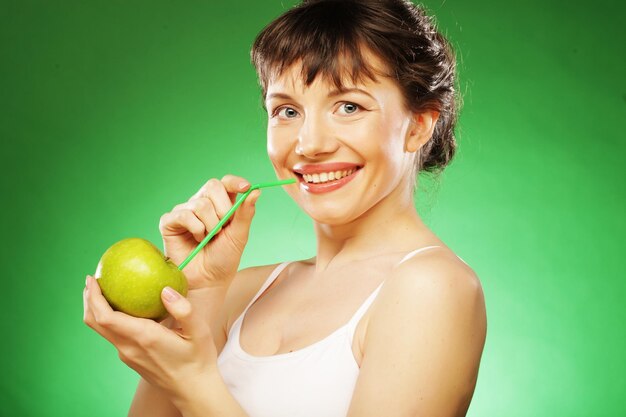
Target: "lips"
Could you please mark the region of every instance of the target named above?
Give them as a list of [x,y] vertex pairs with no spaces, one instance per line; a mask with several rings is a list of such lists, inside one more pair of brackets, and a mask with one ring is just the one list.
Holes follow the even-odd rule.
[[353,173],[347,176],[343,177],[338,180],[332,180],[327,182],[321,183],[309,183],[305,181],[302,175],[296,173],[301,189],[312,194],[321,194],[333,191],[343,187],[351,181],[358,175],[361,170],[360,168],[356,168]]

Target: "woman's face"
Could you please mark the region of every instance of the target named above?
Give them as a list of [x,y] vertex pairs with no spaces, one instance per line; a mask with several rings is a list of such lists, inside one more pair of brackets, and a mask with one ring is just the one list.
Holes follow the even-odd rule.
[[[392,192],[400,187],[406,191],[410,190],[410,174],[415,154],[406,150],[405,140],[412,121],[412,114],[405,109],[400,89],[391,78],[378,77],[377,81],[366,80],[355,85],[347,79],[344,83],[346,89],[358,88],[363,91],[337,92],[333,83],[325,81],[319,75],[308,89],[300,78],[300,67],[298,63],[285,71],[281,77],[269,83],[265,102],[268,113],[267,144],[268,154],[278,177],[282,179],[297,177],[298,183],[285,186],[286,191],[316,222],[335,225],[348,223],[359,217],[385,198],[407,198],[407,192]],[[350,166],[361,167],[352,175],[338,181],[344,185],[322,189],[337,181],[331,181],[325,185],[308,184],[306,178],[296,172],[319,163],[318,171],[329,172],[343,171]],[[375,63],[375,67],[382,69],[380,61],[372,55],[369,62]],[[343,163],[349,164],[343,169],[326,164]],[[322,174],[318,174],[321,180],[328,179]]]

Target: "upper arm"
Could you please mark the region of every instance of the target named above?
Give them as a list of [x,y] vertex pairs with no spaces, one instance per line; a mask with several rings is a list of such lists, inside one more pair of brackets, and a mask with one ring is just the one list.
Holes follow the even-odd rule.
[[352,417],[359,417],[387,415],[391,417],[438,416],[464,416],[474,391],[486,333],[486,317],[483,293],[478,279],[469,266],[442,256],[434,256],[422,259],[411,259],[394,270],[381,291],[378,305],[369,322],[363,348],[364,354],[348,415]]

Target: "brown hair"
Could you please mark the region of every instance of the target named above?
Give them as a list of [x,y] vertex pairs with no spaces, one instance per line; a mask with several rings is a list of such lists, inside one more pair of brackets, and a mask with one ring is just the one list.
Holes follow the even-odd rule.
[[[333,81],[337,88],[342,89],[342,66],[337,60],[345,56],[351,80],[355,83],[364,76],[375,81],[375,73],[394,78],[402,91],[405,107],[412,112],[437,110],[440,114],[431,139],[419,150],[414,168],[415,173],[422,171],[440,173],[453,158],[456,148],[454,130],[461,101],[456,88],[456,60],[452,46],[436,29],[433,19],[427,15],[422,6],[416,6],[408,0],[305,0],[274,20],[259,33],[251,50],[251,58],[257,72],[263,98],[265,98],[269,81],[279,76],[294,63],[301,60],[303,81],[309,87],[318,74]],[[364,61],[361,47],[365,47],[374,52],[385,64],[390,74],[381,74]]]

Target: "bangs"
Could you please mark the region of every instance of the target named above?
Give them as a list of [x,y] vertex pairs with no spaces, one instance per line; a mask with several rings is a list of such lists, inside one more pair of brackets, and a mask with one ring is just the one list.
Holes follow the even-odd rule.
[[265,98],[269,82],[282,76],[285,70],[296,64],[301,65],[300,78],[308,88],[319,74],[327,82],[334,84],[337,89],[343,90],[348,79],[355,85],[367,79],[375,81],[377,75],[390,76],[385,70],[372,66],[366,59],[366,49],[384,60],[385,54],[375,48],[378,43],[364,37],[357,28],[358,15],[350,1],[339,2],[327,1],[304,9],[296,7],[286,13],[263,30],[256,39],[251,52],[252,61],[259,76],[259,83],[262,89],[263,98]]

